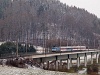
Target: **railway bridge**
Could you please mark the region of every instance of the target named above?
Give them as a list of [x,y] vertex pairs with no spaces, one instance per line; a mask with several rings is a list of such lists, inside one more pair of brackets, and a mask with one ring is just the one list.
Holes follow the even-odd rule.
[[100,50],[94,49],[90,50],[78,51],[77,52],[73,51],[75,52],[70,52],[56,53],[42,54],[35,55],[25,56],[25,58],[31,58],[35,60],[40,63],[42,63],[43,66],[45,62],[46,63],[48,68],[51,66],[49,65],[51,61],[54,61],[55,65],[54,65],[56,70],[57,69],[59,68],[57,67],[60,63],[62,66],[62,61],[65,60],[66,60],[67,64],[67,69],[71,69],[69,68],[72,67],[72,61],[73,59],[77,61],[76,64],[77,62],[77,67],[81,66],[80,65],[80,59],[81,61],[80,57],[84,57],[84,65],[86,68],[87,64],[87,56],[90,55],[91,57],[91,64],[93,64],[93,57],[95,54],[96,58],[95,56],[96,60],[96,63],[98,63],[99,53],[100,55]]

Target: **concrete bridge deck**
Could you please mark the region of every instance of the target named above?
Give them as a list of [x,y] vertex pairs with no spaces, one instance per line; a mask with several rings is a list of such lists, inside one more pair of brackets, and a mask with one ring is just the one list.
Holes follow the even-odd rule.
[[58,56],[71,55],[75,55],[80,54],[78,55],[84,56],[84,54],[91,55],[91,52],[93,54],[100,53],[100,50],[96,50],[92,49],[91,50],[79,51],[66,52],[57,52],[56,54],[56,52],[44,54],[33,54],[32,56],[32,54],[28,56],[25,56],[25,58],[40,58],[51,57]]

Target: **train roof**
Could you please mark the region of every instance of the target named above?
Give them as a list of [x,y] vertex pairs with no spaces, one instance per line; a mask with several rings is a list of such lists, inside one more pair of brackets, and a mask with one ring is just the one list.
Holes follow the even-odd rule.
[[60,46],[60,48],[86,48],[86,46]]

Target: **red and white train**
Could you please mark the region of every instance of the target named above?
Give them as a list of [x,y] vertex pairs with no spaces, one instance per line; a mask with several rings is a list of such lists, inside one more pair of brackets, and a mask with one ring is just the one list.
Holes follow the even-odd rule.
[[62,46],[60,47],[52,47],[52,51],[69,51],[82,50],[86,50],[86,46]]

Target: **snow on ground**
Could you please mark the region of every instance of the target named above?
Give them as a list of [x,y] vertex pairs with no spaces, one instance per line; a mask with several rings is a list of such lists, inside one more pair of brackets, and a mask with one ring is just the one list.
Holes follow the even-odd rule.
[[[64,72],[50,71],[45,70],[35,67],[30,67],[30,66],[26,69],[21,68],[11,67],[6,66],[2,67],[0,64],[0,75],[77,75],[77,73],[68,73]],[[90,54],[87,58],[89,61],[91,58]],[[82,61],[81,59],[81,62],[84,62],[84,57],[81,57]],[[95,54],[93,57],[95,58]],[[74,62],[76,62],[75,60]]]
[[70,73],[62,72],[50,71],[44,70],[42,69],[29,67],[28,69],[19,68],[13,67],[3,66],[5,67],[0,66],[0,75],[77,75],[77,73]]

